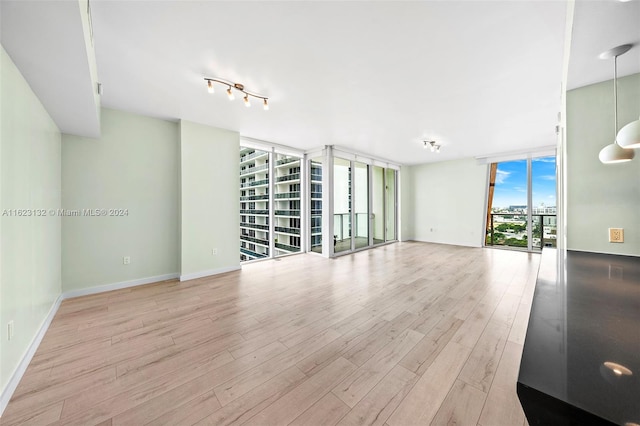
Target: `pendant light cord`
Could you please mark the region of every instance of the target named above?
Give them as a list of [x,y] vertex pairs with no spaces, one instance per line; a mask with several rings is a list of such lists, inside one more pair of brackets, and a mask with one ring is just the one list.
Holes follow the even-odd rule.
[[614,56],[614,143],[617,144],[617,129],[618,125],[617,112],[617,56],[618,55]]

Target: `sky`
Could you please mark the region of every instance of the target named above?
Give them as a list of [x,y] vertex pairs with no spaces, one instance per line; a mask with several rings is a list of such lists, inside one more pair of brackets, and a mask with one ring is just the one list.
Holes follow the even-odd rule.
[[[499,163],[496,175],[496,182],[492,207],[500,207],[505,208],[511,205],[527,205],[527,160],[512,161]],[[555,157],[542,157],[532,159],[532,196],[533,206],[539,206],[542,202],[546,206],[556,206],[556,179],[555,175],[556,171]]]

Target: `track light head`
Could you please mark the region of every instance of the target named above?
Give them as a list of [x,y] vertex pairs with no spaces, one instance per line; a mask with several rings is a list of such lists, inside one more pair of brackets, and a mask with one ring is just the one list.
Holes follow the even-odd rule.
[[208,87],[208,93],[212,94],[214,93],[214,89],[213,84],[211,80],[209,80],[207,81]]
[[235,97],[231,89],[231,87],[229,87],[226,92],[227,92],[227,94],[229,98],[229,100],[234,100],[235,98]]
[[267,98],[264,98],[263,102],[263,106],[264,110],[269,110],[269,107]]
[[244,99],[244,103],[246,107],[250,107],[249,95],[247,94],[245,94]]

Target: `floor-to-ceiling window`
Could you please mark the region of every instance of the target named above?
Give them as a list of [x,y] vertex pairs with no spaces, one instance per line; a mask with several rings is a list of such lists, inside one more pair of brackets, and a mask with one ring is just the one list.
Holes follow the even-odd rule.
[[[333,201],[334,253],[338,254],[366,248],[373,245],[397,240],[397,173],[396,169],[369,164],[360,160],[360,156],[355,156],[351,159],[346,159],[339,156],[333,156]],[[348,156],[343,152],[338,154]]]
[[352,188],[351,161],[340,158],[334,158],[334,169],[333,180],[334,178],[333,193],[334,200],[333,202],[334,210],[333,214],[334,236],[334,252],[337,253],[351,250],[351,236]]
[[369,240],[369,224],[370,220],[369,215],[369,165],[358,162],[353,162],[353,172],[352,185],[354,212],[353,216],[354,230],[354,249],[364,248],[370,245]]
[[293,156],[275,153],[274,172],[274,183],[273,197],[274,209],[274,238],[275,256],[301,252],[301,158]]
[[326,147],[321,151],[305,154],[276,145],[263,146],[262,142],[246,139],[247,145],[240,148],[240,260],[247,261],[311,251],[331,257],[335,254],[344,254],[397,239],[397,170],[373,164],[377,161],[342,151],[334,151],[333,147]]
[[557,194],[556,193],[556,158],[552,156],[548,157],[533,158],[531,161],[531,189],[532,206],[531,210],[532,236],[531,240],[533,249],[540,249],[544,247],[556,247],[557,224],[556,207]]
[[490,167],[490,182],[487,218],[486,246],[502,246],[532,250],[538,250],[544,247],[556,247],[556,166],[555,157],[549,156],[492,163]]
[[269,257],[269,152],[247,148],[240,148],[240,260],[244,261]]
[[385,212],[386,241],[393,241],[397,239],[397,201],[396,178],[397,172],[393,169],[387,168],[385,171],[385,189],[386,193]]
[[312,252],[322,253],[322,221],[323,209],[322,202],[323,192],[322,187],[323,175],[322,158],[315,158],[310,160],[309,164],[310,174],[309,180],[310,208],[310,219],[309,223],[310,229],[310,246]]
[[372,230],[373,244],[379,244],[385,242],[385,225],[386,221],[385,216],[385,198],[386,194],[385,187],[385,169],[382,167],[373,165],[372,168],[372,180],[371,184],[372,204],[371,202],[372,210],[371,214],[372,220]]

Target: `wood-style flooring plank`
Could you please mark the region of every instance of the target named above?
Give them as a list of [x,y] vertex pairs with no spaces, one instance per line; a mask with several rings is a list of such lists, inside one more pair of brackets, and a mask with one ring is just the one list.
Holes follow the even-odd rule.
[[328,393],[317,402],[295,419],[293,422],[289,423],[290,426],[315,426],[319,425],[328,426],[333,426],[351,409],[332,393]]
[[346,376],[356,369],[356,366],[344,358],[338,358],[338,359],[310,378],[270,405],[255,416],[250,419],[246,424],[259,426],[288,424],[318,401]]
[[363,398],[356,405],[338,424],[341,426],[383,425],[389,417],[413,386],[419,377],[401,366],[397,365]]
[[379,351],[370,359],[335,387],[332,392],[348,405],[351,409],[408,353],[425,336],[413,330],[406,330]]
[[443,402],[435,417],[431,423],[432,426],[449,425],[474,425],[478,422],[487,394],[464,382],[457,380],[454,384],[451,390]]
[[429,424],[433,419],[456,379],[472,349],[454,342],[449,342],[417,382],[392,415],[387,422],[392,426],[419,425]]

